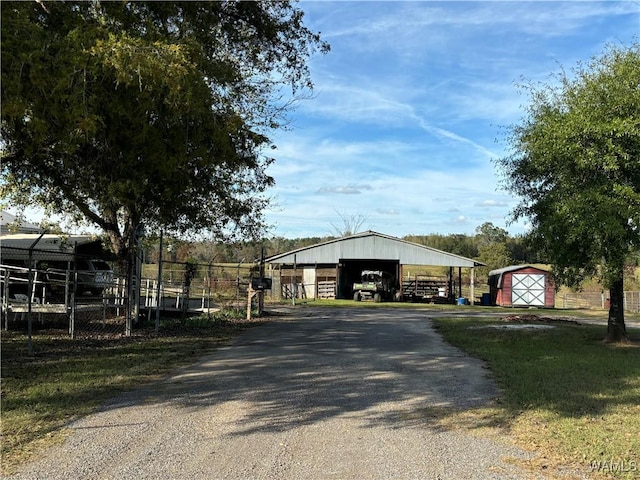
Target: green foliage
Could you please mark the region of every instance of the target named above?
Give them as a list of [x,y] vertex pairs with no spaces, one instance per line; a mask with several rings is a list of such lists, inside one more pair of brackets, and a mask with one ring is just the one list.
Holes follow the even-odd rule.
[[489,272],[492,270],[505,267],[513,264],[513,260],[509,251],[505,243],[490,243],[480,247],[478,259],[481,262],[486,264],[486,267],[478,267],[478,277],[487,277]]
[[535,243],[534,243],[525,235],[517,235],[514,237],[507,237],[505,243],[508,249],[514,264],[525,264],[546,263],[544,258]]
[[474,237],[462,234],[452,234],[448,235],[438,234],[430,234],[428,235],[407,235],[402,239],[415,243],[431,247],[443,251],[470,258],[475,258],[478,253],[478,249]]
[[504,176],[506,188],[523,199],[513,213],[513,219],[528,218],[532,223],[531,241],[537,244],[554,269],[559,280],[570,285],[576,285],[589,276],[598,275],[608,287],[622,278],[623,265],[631,253],[640,247],[640,46],[636,43],[627,48],[611,47],[587,65],[578,65],[572,79],[562,71],[555,85],[525,85],[531,101],[523,121],[509,130],[507,137],[513,153],[497,162]]
[[284,124],[289,104],[283,96],[287,86],[295,96],[312,87],[306,61],[316,50],[327,52],[328,46],[302,24],[303,13],[289,2],[18,2],[2,1],[2,129],[3,149],[1,194],[15,205],[42,204],[50,210],[94,224],[106,232],[116,254],[125,259],[139,225],[176,232],[207,230],[219,238],[237,231],[256,237],[263,227],[262,212],[269,200],[264,191],[274,182],[265,172],[272,160],[261,153],[270,143],[267,132]]
[[486,222],[475,229],[476,235],[476,242],[480,248],[481,247],[494,243],[504,243],[508,236],[508,232],[501,228],[495,226],[490,222]]

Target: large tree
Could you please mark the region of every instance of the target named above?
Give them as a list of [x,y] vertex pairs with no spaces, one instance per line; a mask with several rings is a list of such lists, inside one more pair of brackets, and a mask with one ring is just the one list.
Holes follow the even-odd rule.
[[522,199],[513,212],[513,219],[526,218],[531,222],[531,237],[553,265],[555,274],[560,282],[577,287],[585,277],[599,276],[610,291],[610,305],[606,340],[617,341],[626,338],[623,303],[625,261],[640,247],[640,45],[635,43],[628,47],[612,46],[586,64],[576,66],[571,75],[563,71],[548,84],[525,86],[531,97],[526,114],[520,123],[510,128],[507,135],[511,149],[510,154],[497,162],[504,176],[506,188]]
[[475,229],[475,240],[479,248],[495,243],[505,243],[508,237],[508,232],[500,227],[495,226],[490,222],[486,222]]
[[56,213],[92,223],[107,233],[116,254],[126,263],[141,225],[177,232],[208,230],[217,239],[237,230],[249,237],[263,227],[262,213],[269,200],[265,190],[274,182],[265,169],[272,160],[264,156],[265,148],[270,147],[269,131],[283,126],[291,100],[307,94],[312,86],[307,64],[314,51],[327,51],[329,46],[303,24],[303,12],[288,1],[222,2],[105,2],[95,1],[35,2],[2,1],[2,159],[1,196],[15,205],[39,204]]

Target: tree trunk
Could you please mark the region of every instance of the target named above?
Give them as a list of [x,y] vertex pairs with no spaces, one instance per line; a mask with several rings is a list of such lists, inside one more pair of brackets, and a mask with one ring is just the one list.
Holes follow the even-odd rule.
[[606,342],[618,342],[627,339],[627,335],[624,317],[624,286],[623,279],[622,277],[612,282],[609,290],[610,294],[610,303],[608,319],[607,335],[605,339]]
[[127,313],[127,322],[126,335],[130,335],[130,329],[132,324],[132,320],[137,324],[137,318],[133,319],[132,314],[134,297],[133,293],[136,245],[136,234],[138,223],[132,222],[129,213],[125,216],[123,232],[119,229],[115,212],[108,216],[109,222],[103,228],[110,240],[112,248],[116,256],[116,261],[118,265],[118,273],[126,280],[123,286],[124,292],[124,308]]

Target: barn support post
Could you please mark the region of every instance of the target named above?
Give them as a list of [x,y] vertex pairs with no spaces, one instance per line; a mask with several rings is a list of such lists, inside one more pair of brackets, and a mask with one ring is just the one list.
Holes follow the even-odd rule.
[[9,290],[8,286],[11,278],[9,269],[5,269],[3,275],[4,275],[3,280],[3,285],[5,285],[2,296],[2,311],[5,312],[4,319],[5,320],[4,325],[4,330],[8,332],[8,319],[9,315],[8,314],[9,294]]
[[314,268],[315,277],[314,282],[314,301],[319,299],[318,298],[319,293],[318,282],[318,265],[316,261]]
[[458,267],[458,278],[459,294],[459,298],[463,297],[462,296],[462,267]]
[[451,266],[449,267],[448,284],[448,292],[449,298],[452,303],[455,303],[455,285],[454,280],[453,267]]
[[73,283],[74,285],[71,293],[70,300],[69,330],[69,334],[72,340],[75,338],[75,326],[77,311],[76,295],[77,295],[76,287],[78,282],[78,273],[74,265],[74,273],[73,271],[74,278]]
[[293,268],[294,270],[292,290],[292,305],[294,306],[296,305],[297,287],[297,258],[295,254],[294,255],[294,259]]
[[470,301],[472,307],[474,305],[475,295],[475,268],[471,266],[470,273],[470,297],[471,295]]
[[[30,246],[28,250],[28,305],[27,307],[28,313],[27,319],[28,323],[28,355],[33,356],[32,325],[32,307],[34,287],[33,256],[33,251],[36,245],[42,238],[46,232],[45,229],[39,236]],[[5,287],[8,288],[8,283]],[[74,249],[74,255],[75,253],[75,247]]]
[[140,321],[140,307],[141,291],[142,267],[144,252],[142,248],[142,239],[138,237],[136,239],[136,256],[135,273],[136,277],[135,281],[134,302],[135,300],[134,309],[134,321],[137,326]]
[[[261,249],[260,268],[259,266],[260,278],[260,282],[262,283],[265,276],[265,261],[264,246],[262,246]],[[264,298],[265,292],[263,288],[258,294],[258,316],[262,315],[264,310]]]
[[268,267],[268,274],[272,281],[272,288],[270,292],[271,299],[277,301],[281,299],[282,292],[282,288],[280,278],[280,265],[276,265],[269,263],[267,269]]
[[246,316],[246,320],[251,320],[252,299],[254,294],[251,281],[250,280],[248,287],[247,295]]

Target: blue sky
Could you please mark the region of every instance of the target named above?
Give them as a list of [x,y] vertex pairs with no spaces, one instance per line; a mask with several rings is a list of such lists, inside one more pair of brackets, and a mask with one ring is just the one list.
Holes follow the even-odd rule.
[[640,33],[640,1],[572,2],[425,2],[349,2],[303,1],[298,5],[305,11],[305,24],[331,44],[330,54],[313,56],[310,65],[315,86],[313,99],[300,101],[291,115],[290,129],[274,135],[276,161],[269,171],[277,183],[271,192],[278,204],[265,215],[273,227],[270,235],[288,237],[324,236],[343,223],[340,217],[365,219],[361,227],[400,237],[408,234],[451,233],[473,234],[477,226],[489,221],[515,235],[526,231],[526,221],[508,226],[505,219],[517,200],[499,188],[499,175],[492,161],[506,153],[500,128],[518,122],[528,98],[515,87],[520,80],[552,82],[550,75],[563,67],[568,70],[602,52],[607,43],[627,45]]
[[[627,45],[640,34],[640,1],[432,2],[302,1],[298,4],[305,12],[305,24],[331,44],[331,52],[311,58],[310,67],[315,87],[312,98],[299,101],[290,116],[289,128],[271,135],[278,150],[265,152],[277,159],[269,169],[277,184],[269,192],[276,204],[265,215],[272,227],[268,236],[297,237],[326,236],[342,225],[341,217],[364,219],[361,227],[393,236],[460,233],[473,234],[477,226],[489,221],[515,235],[526,231],[526,221],[507,226],[506,218],[518,200],[499,188],[499,177],[492,160],[505,154],[500,128],[519,122],[528,99],[515,85],[522,80],[549,82],[562,66],[566,71],[602,52],[607,43]],[[27,209],[27,220],[39,222],[42,215]]]

